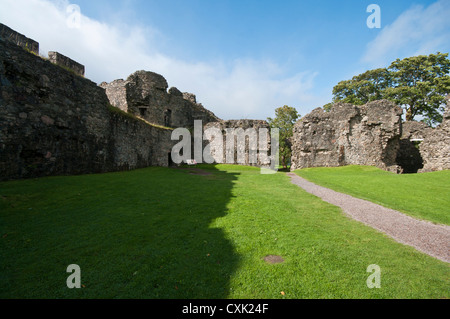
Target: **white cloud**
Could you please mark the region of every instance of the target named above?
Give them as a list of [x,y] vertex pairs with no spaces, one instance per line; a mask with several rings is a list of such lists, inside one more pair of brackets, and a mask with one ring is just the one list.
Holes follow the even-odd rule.
[[443,52],[445,49],[449,50],[450,36],[450,1],[446,0],[440,0],[426,7],[415,5],[403,13],[391,24],[384,27],[376,38],[368,44],[367,49],[361,61],[367,63],[374,67],[383,67],[388,65],[397,58],[401,58],[418,55],[435,53],[439,51]]
[[269,61],[241,60],[211,63],[198,62],[194,63],[173,58],[167,53],[158,51],[158,41],[164,41],[162,33],[149,27],[125,25],[119,22],[115,25],[100,22],[82,15],[80,28],[70,28],[67,23],[68,15],[65,10],[70,3],[65,0],[0,0],[0,21],[15,30],[39,42],[41,54],[46,55],[48,51],[57,51],[85,65],[86,69],[86,77],[98,83],[126,77],[137,70],[147,70],[159,73],[167,79],[170,85],[197,95],[197,100],[220,117],[225,119],[238,118],[258,118],[263,119],[274,114],[274,109],[285,104],[294,106],[303,114],[308,112],[301,105],[318,106],[327,102],[324,98],[316,97],[310,93],[313,87],[313,81],[317,73],[305,72],[287,76],[288,71]]

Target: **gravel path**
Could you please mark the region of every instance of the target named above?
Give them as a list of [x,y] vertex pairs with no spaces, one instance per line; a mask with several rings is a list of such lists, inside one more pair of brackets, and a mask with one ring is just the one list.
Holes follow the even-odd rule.
[[292,183],[299,186],[308,192],[316,196],[329,203],[339,207],[352,218],[368,225],[378,230],[387,234],[398,242],[411,246],[422,252],[441,260],[450,263],[450,226],[444,225],[437,225],[427,221],[418,220],[397,211],[360,199],[322,187],[308,181],[293,173],[288,173]]

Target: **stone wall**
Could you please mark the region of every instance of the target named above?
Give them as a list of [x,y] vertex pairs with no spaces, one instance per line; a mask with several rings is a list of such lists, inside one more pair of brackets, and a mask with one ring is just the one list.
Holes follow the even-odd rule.
[[85,72],[85,66],[81,64],[57,52],[49,51],[51,52],[48,52],[49,61],[55,64],[69,69],[81,76],[84,76]]
[[127,94],[126,85],[125,87],[126,82],[122,79],[116,80],[108,84],[108,83],[104,82],[100,84],[100,87],[104,88],[110,103],[112,106],[116,107],[125,112],[128,112]]
[[[213,127],[219,129],[223,136],[222,144],[224,149],[222,154],[212,154],[216,163],[226,163],[226,145],[227,129],[234,129],[241,128],[245,130],[251,128],[258,129],[263,127],[269,129],[268,122],[259,120],[236,120],[222,121],[211,112],[198,103],[194,94],[180,91],[174,87],[169,88],[166,78],[156,73],[147,71],[137,71],[129,76],[126,80],[121,79],[108,83],[104,82],[99,85],[105,90],[111,104],[117,108],[154,124],[174,128],[182,128],[193,129],[195,120],[201,120],[203,129],[206,130]],[[228,151],[233,152],[234,164],[265,166],[271,163],[258,161],[251,163],[249,145],[247,136],[245,144],[236,140],[233,148]],[[194,158],[195,153],[194,149],[195,141],[192,133],[191,148],[191,157]],[[202,140],[202,150],[214,140]],[[241,162],[237,161],[239,152],[243,152],[245,159]],[[270,151],[270,130],[268,136],[268,147]]]
[[429,131],[425,134],[423,142],[419,145],[420,154],[423,159],[423,168],[418,171],[421,172],[427,172],[445,170],[450,169],[450,96],[447,96],[447,107],[443,117],[442,123],[437,127]]
[[87,79],[77,76],[46,60],[31,54],[14,44],[0,39],[0,179],[4,180],[56,175],[96,173],[145,167],[151,165],[168,165],[168,157],[172,144],[170,140],[171,130],[154,127],[109,105],[109,101],[103,89]]
[[386,99],[380,101],[374,101],[362,106],[358,106],[342,103],[336,103],[328,113],[320,108],[314,110],[295,124],[292,142],[292,163],[291,170],[309,167],[334,167],[348,165],[369,165],[395,172],[402,171],[396,162],[396,157],[399,146],[401,131],[401,121],[402,109]]
[[[217,145],[214,137],[207,139],[207,144],[211,143],[211,155],[214,159],[216,163],[224,163],[245,165],[254,166],[266,166],[270,165],[270,158],[264,159],[258,155],[258,151],[266,151],[268,157],[270,154],[270,127],[267,121],[260,120],[228,120],[209,123],[203,127],[205,131],[213,127],[222,133],[222,138]],[[260,129],[267,129],[266,141],[259,142],[263,135],[260,136]],[[241,132],[245,135],[244,138],[238,139],[239,130],[243,130]],[[219,151],[222,144],[222,151],[214,152],[217,148]],[[253,147],[250,142],[250,137],[254,142]],[[262,145],[268,148],[259,147]],[[232,145],[227,144],[228,141]],[[243,154],[240,158],[239,154]],[[254,135],[249,133],[255,133]]]
[[[44,59],[18,47],[26,40],[6,41],[3,36],[0,40],[0,180],[5,180],[56,175],[68,175],[106,172],[139,168],[155,165],[167,166],[171,163],[170,154],[175,141],[171,141],[172,127],[193,128],[195,120],[201,120],[204,126],[216,126],[223,134],[225,148],[227,129],[269,128],[267,122],[255,120],[222,121],[196,101],[195,94],[182,92],[173,87],[168,90],[167,81],[160,75],[152,72],[138,71],[129,76],[127,80],[118,80],[98,86],[91,81],[79,76],[84,74],[84,67],[61,54],[49,52],[49,59]],[[235,160],[240,151],[245,154],[244,161],[237,164],[267,166],[271,161],[250,163],[250,153],[247,136],[244,142],[239,141],[231,151]],[[270,134],[267,134],[267,148],[270,149]],[[202,140],[204,148],[209,142]]]
[[39,43],[13,30],[12,29],[5,25],[0,23],[0,38],[4,40],[5,41],[11,42],[23,48],[32,52],[37,55],[39,55]]
[[137,71],[129,76],[126,80],[121,79],[108,83],[104,82],[99,85],[105,89],[111,104],[116,107],[131,114],[142,118],[151,123],[171,128],[184,127],[188,128],[193,127],[194,120],[202,120],[204,124],[220,120],[213,113],[206,109],[200,104],[196,102],[195,95],[188,93],[182,93],[178,89],[173,87],[168,90],[168,84],[165,78],[157,73],[146,71]]
[[171,137],[172,130],[158,128],[150,125],[138,119],[126,116],[122,114],[114,114],[110,118],[110,123],[111,137],[113,153],[111,159],[114,163],[113,170],[128,170],[138,168],[142,168],[150,166],[169,166],[169,157],[173,144]]

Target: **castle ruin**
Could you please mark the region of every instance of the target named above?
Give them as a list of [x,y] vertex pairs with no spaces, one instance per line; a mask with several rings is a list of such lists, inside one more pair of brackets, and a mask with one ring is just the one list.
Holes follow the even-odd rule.
[[399,143],[401,132],[401,121],[402,109],[391,102],[383,100],[371,102],[360,107],[345,103],[335,104],[328,113],[320,108],[316,109],[296,123],[294,127],[293,138],[292,163],[291,170],[308,167],[332,167],[350,165],[369,165],[374,166],[397,173],[401,170],[396,161],[396,155],[399,148]]
[[447,107],[442,124],[435,128],[431,128],[424,123],[413,121],[401,122],[402,109],[388,100],[373,101],[361,106],[357,106],[345,103],[335,103],[328,112],[320,108],[316,109],[304,117],[295,124],[292,141],[292,163],[291,170],[312,167],[335,167],[349,165],[366,165],[373,166],[396,173],[409,173],[426,172],[450,169],[450,101],[447,97]]
[[421,172],[427,172],[445,170],[450,169],[450,96],[447,96],[447,108],[443,115],[443,121],[439,126],[433,129],[427,130],[423,138],[423,142],[419,145],[420,154],[423,159],[423,168],[418,171]]
[[[0,23],[0,180],[5,180],[56,175],[66,175],[109,172],[155,166],[169,166],[171,150],[176,142],[171,140],[173,129],[179,127],[192,128],[197,119],[205,125],[224,122],[198,103],[194,94],[181,92],[176,88],[170,88],[162,75],[146,71],[137,71],[124,80],[118,80],[98,85],[84,77],[84,66],[57,52],[49,52],[49,59],[39,57],[38,42],[27,38]],[[243,123],[245,129],[252,127],[257,122],[247,121]]]
[[[250,135],[233,144],[232,155],[226,145],[229,129],[269,129],[268,122],[260,120],[221,120],[196,100],[196,96],[191,93],[183,93],[174,87],[170,88],[165,78],[153,72],[139,71],[132,74],[125,80],[121,79],[98,85],[84,77],[84,66],[57,52],[49,52],[49,60],[39,56],[39,43],[20,34],[0,23],[0,180],[6,180],[56,175],[68,175],[110,172],[154,166],[169,166],[171,162],[171,150],[177,142],[171,139],[172,131],[177,128],[193,129],[195,121],[201,120],[204,129],[214,128],[221,132],[222,140],[216,140],[225,150],[212,155],[216,163],[226,163],[226,157],[236,159],[237,154],[245,154],[243,161],[236,164],[265,166],[269,163],[258,158],[256,165],[249,144]],[[293,149],[291,170],[308,167],[355,165],[371,165],[397,173],[413,173],[450,169],[450,99],[441,125],[432,129],[422,123],[401,121],[402,109],[391,102],[382,99],[360,106],[342,103],[335,104],[328,113],[319,107],[296,123],[292,140]],[[265,145],[270,145],[270,137],[257,136],[257,143],[267,138]],[[206,138],[202,146],[215,140]]]
[[104,88],[111,104],[116,107],[126,112],[134,115],[154,124],[166,127],[174,128],[183,127],[193,127],[194,120],[200,120],[204,123],[220,121],[212,112],[204,108],[201,104],[197,103],[195,95],[190,93],[181,93],[177,88],[173,87],[168,90],[168,84],[165,78],[157,73],[146,71],[137,71],[129,76],[126,80],[121,79],[108,83],[104,82],[99,85]]

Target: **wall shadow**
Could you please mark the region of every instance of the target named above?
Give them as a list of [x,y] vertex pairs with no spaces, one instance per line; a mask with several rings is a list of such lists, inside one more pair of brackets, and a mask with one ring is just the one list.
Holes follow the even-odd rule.
[[[111,188],[114,193],[108,205],[115,208],[110,213],[109,220],[105,221],[102,227],[113,227],[107,241],[103,239],[102,248],[97,256],[92,256],[85,268],[94,268],[97,263],[106,264],[100,268],[109,269],[107,273],[100,273],[91,284],[101,287],[108,298],[183,299],[225,299],[230,293],[230,279],[238,267],[239,259],[232,244],[221,229],[210,225],[217,219],[227,214],[227,205],[232,195],[233,182],[238,176],[218,169],[215,165],[200,165],[193,167],[152,168],[139,170],[126,173],[127,179],[117,183],[118,189]],[[113,264],[108,266],[105,261],[115,260]],[[94,242],[102,242],[102,234]],[[119,224],[121,231],[116,231]]]
[[[159,202],[157,208],[150,204],[146,209],[156,214],[153,218],[156,226],[163,223],[165,227],[154,227],[152,237],[153,245],[149,249],[149,254],[145,258],[145,265],[150,266],[152,274],[148,276],[150,287],[145,293],[146,297],[155,298],[223,299],[227,297],[230,291],[230,280],[239,265],[239,258],[232,244],[221,229],[210,225],[217,219],[227,214],[227,205],[232,195],[233,182],[237,174],[221,171],[214,165],[201,165],[196,167],[170,168],[172,178],[171,187],[163,187],[162,191],[174,200]],[[158,198],[157,194],[152,194],[152,198]],[[168,234],[167,229],[172,230]]]
[[[231,200],[233,184],[238,175],[218,170],[215,165],[201,165],[197,170],[154,167],[125,172],[64,177],[53,177],[0,183],[2,217],[2,258],[0,262],[2,298],[59,298],[82,299],[101,298],[124,299],[224,299],[230,294],[230,280],[239,265],[239,257],[223,230],[212,225],[215,220],[227,214],[227,204]],[[80,265],[82,289],[68,289],[65,282],[69,275],[65,269],[72,264]]]

